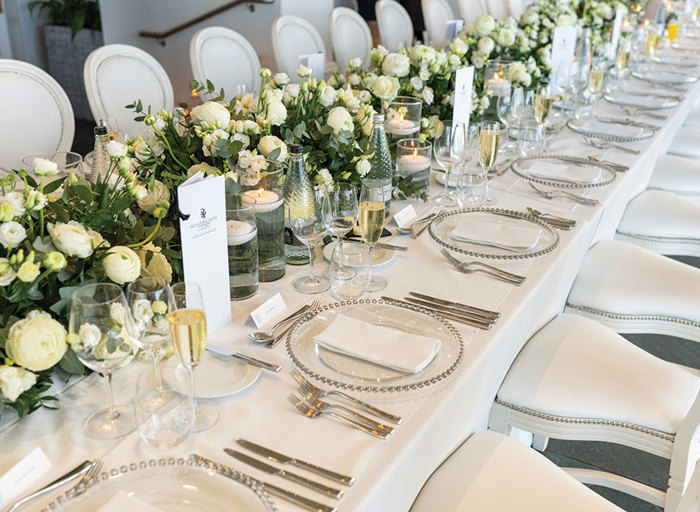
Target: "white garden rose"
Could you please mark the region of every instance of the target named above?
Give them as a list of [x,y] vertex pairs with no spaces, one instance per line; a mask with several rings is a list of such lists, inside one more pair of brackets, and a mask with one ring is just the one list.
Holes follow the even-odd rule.
[[408,57],[402,54],[396,53],[390,53],[383,59],[381,69],[386,75],[398,77],[403,77],[409,74],[410,68],[410,61]]
[[278,126],[282,124],[287,118],[287,110],[282,101],[276,99],[272,99],[267,105],[267,113],[265,118],[267,122],[274,126]]
[[133,281],[139,277],[141,272],[141,264],[138,256],[132,249],[122,246],[115,246],[108,250],[103,261],[103,267],[107,277],[116,283],[121,285]]
[[25,209],[24,204],[25,202],[23,193],[15,191],[0,196],[0,204],[9,206],[13,209],[15,216],[20,216],[25,213]]
[[218,169],[212,166],[205,162],[201,162],[203,163],[195,164],[188,168],[187,175],[187,180],[199,172],[202,172],[203,176],[212,175],[217,176],[219,173]]
[[370,162],[366,159],[361,159],[356,162],[355,168],[359,176],[363,177],[371,170],[371,166]]
[[26,230],[22,225],[15,221],[11,221],[0,224],[0,243],[7,249],[10,245],[16,248],[20,243],[26,239]]
[[36,382],[36,375],[20,367],[14,366],[2,365],[0,368],[0,391],[5,398],[10,402],[14,402],[23,392],[31,388]]
[[217,126],[221,128],[228,126],[231,116],[227,108],[217,102],[208,101],[191,109],[190,115],[192,122],[196,124],[200,124],[205,123]]
[[159,180],[154,180],[153,186],[153,190],[149,190],[146,196],[137,201],[138,206],[144,211],[149,213],[153,212],[160,203],[164,202],[169,202],[170,198],[170,193],[168,188]]
[[355,121],[359,122],[362,130],[363,135],[368,136],[371,134],[373,122],[373,116],[375,112],[372,106],[368,104],[362,104],[355,116]]
[[307,77],[311,75],[312,73],[312,68],[308,66],[302,65],[301,65],[296,68],[296,71],[299,77]]
[[[141,273],[142,277],[153,277],[161,279],[167,283],[172,282],[172,268],[166,257],[161,252],[161,248],[150,242],[137,251],[141,264]],[[150,251],[151,255],[150,260],[146,265],[147,256]]]
[[369,90],[378,98],[386,101],[390,101],[394,99],[398,93],[400,87],[400,83],[396,77],[388,77],[383,75],[375,78],[369,85]]
[[523,26],[528,26],[536,24],[539,18],[537,11],[530,9],[521,15],[520,24]]
[[42,371],[50,368],[57,364],[63,356],[67,348],[66,339],[67,334],[64,327],[47,313],[35,310],[31,312],[23,319],[16,322],[11,326],[7,339],[5,349],[7,356],[20,366],[32,371]]
[[260,139],[257,148],[261,155],[267,158],[274,150],[279,148],[280,150],[279,156],[277,157],[276,161],[283,162],[287,160],[288,156],[288,152],[286,144],[279,138],[273,135],[266,135]]
[[422,80],[417,76],[412,76],[409,82],[411,86],[415,91],[419,92],[422,90],[423,86],[424,85]]
[[128,147],[124,144],[115,140],[108,141],[107,148],[108,154],[113,158],[121,158],[127,154]]
[[274,75],[273,79],[276,84],[281,85],[286,85],[289,81],[289,77],[286,73],[282,72],[279,72]]
[[556,24],[558,26],[571,26],[575,23],[573,22],[575,21],[573,17],[567,14],[562,14],[557,17]]
[[90,235],[84,226],[76,221],[70,221],[66,223],[47,224],[47,229],[53,243],[60,251],[69,256],[77,256],[81,258],[87,258],[93,253],[93,243]]
[[146,326],[150,324],[154,314],[150,301],[147,299],[136,299],[132,306],[132,316],[136,323],[142,326]]
[[16,274],[12,267],[11,267],[8,259],[3,257],[4,258],[0,258],[0,287],[4,287],[7,286],[13,282],[16,276]]
[[342,131],[348,131],[352,132],[354,130],[354,126],[351,114],[343,107],[335,107],[328,113],[327,125],[331,127],[334,134],[338,134]]
[[33,158],[33,171],[35,175],[42,176],[55,176],[58,172],[58,165],[54,162],[50,160],[42,158]]
[[432,104],[434,100],[434,93],[433,89],[429,87],[425,87],[422,94],[423,99],[424,103],[428,105]]
[[477,44],[478,50],[482,53],[486,55],[490,55],[490,53],[494,50],[495,46],[494,40],[490,37],[483,37],[479,39]]
[[502,29],[504,30],[500,30],[497,36],[497,42],[500,46],[507,47],[512,46],[515,41],[515,33],[510,30]]
[[477,18],[474,23],[474,29],[477,35],[482,37],[490,35],[496,27],[496,23],[493,17],[486,15],[482,15]]
[[331,106],[335,102],[338,97],[338,93],[334,88],[327,84],[320,95],[319,100],[322,105],[326,107]]

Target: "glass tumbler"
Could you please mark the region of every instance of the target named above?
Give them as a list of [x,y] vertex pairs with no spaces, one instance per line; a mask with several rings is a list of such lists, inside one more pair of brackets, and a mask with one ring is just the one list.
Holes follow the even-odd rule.
[[[330,278],[332,295],[338,300],[351,300],[361,298],[367,291],[371,277],[370,270],[370,253],[366,245],[353,241],[345,240],[339,242],[333,251],[330,264]],[[347,272],[351,268],[354,272]]]

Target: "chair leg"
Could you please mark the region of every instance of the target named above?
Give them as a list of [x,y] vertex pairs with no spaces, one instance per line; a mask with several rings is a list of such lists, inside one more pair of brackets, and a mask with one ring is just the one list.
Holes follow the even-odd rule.
[[544,452],[548,446],[549,437],[537,434],[534,434],[533,439],[532,447],[536,450],[540,452]]
[[510,409],[495,402],[494,401],[490,414],[488,425],[488,429],[501,433],[509,437],[512,428],[509,422]]

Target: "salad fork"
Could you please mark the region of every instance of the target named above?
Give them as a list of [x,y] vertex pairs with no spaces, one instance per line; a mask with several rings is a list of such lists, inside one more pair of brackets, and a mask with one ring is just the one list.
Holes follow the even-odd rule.
[[342,405],[326,402],[316,399],[315,400],[305,399],[305,404],[320,411],[330,411],[337,410],[343,413],[348,414],[357,420],[364,423],[373,428],[385,431],[389,434],[393,433],[394,428],[383,424],[373,419],[358,413],[351,409]]
[[[519,286],[527,279],[523,276],[509,273],[488,265],[477,262],[463,262],[453,257],[446,249],[442,248],[441,251],[451,265],[460,272],[468,274],[478,272],[480,272],[507,283]],[[471,268],[472,265],[480,265],[486,268]]]
[[626,147],[622,145],[613,142],[596,139],[589,137],[584,137],[585,142],[594,147],[601,149],[615,148],[632,154],[639,154],[641,150]]
[[546,191],[542,190],[538,188],[532,183],[528,182],[531,188],[547,199],[553,199],[559,197],[566,197],[577,203],[587,206],[596,206],[599,204],[599,200],[586,198],[563,190],[557,189]]

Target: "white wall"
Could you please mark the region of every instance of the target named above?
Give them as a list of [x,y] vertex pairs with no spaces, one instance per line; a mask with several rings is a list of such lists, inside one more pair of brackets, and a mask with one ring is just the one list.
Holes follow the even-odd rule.
[[47,70],[48,69],[45,50],[43,44],[43,32],[40,26],[48,22],[48,17],[45,12],[39,17],[31,16],[27,7],[31,0],[2,0],[3,4],[12,52],[12,58],[23,60]]

